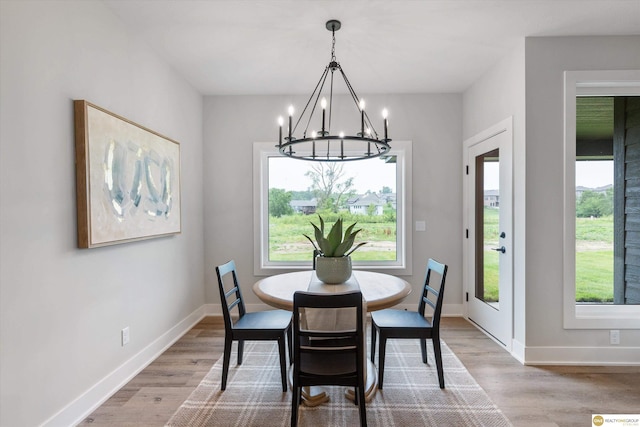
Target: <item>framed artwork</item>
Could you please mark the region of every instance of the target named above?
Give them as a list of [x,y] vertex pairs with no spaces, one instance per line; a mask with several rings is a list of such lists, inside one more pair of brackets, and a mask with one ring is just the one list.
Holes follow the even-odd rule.
[[179,143],[84,100],[74,100],[78,247],[91,248],[181,233],[180,186],[180,147]]

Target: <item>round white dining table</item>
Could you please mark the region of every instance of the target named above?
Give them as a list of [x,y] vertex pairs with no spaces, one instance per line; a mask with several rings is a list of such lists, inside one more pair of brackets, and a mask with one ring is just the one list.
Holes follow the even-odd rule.
[[[264,278],[254,283],[253,290],[260,300],[273,307],[293,311],[293,296],[296,291],[308,291],[326,293],[338,293],[358,289],[362,292],[363,298],[366,302],[367,311],[375,311],[391,307],[399,303],[411,293],[411,286],[408,282],[395,276],[374,272],[358,270],[353,270],[351,278],[342,284],[326,284],[319,281],[313,270],[279,274]],[[316,406],[328,400],[328,394],[320,387],[303,388],[302,394],[303,402],[308,406]],[[367,367],[365,393],[365,397],[368,402],[374,395],[377,390],[377,371],[371,361],[367,357]],[[347,389],[346,394],[347,398],[353,399],[353,389]]]
[[391,307],[399,303],[411,293],[411,285],[403,279],[387,274],[353,269],[352,276],[356,281],[349,280],[343,284],[336,285],[319,282],[315,276],[315,271],[309,270],[296,272],[279,274],[267,277],[256,282],[253,287],[253,291],[261,301],[273,307],[293,311],[293,296],[296,291],[308,291],[334,293],[347,291],[359,287],[367,304],[367,311],[374,311]]

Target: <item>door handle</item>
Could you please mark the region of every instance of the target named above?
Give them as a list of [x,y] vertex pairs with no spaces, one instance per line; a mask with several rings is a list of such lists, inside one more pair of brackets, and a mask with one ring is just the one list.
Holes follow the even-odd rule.
[[505,246],[501,246],[500,248],[492,248],[492,250],[494,250],[498,252],[505,253],[506,251],[506,250]]

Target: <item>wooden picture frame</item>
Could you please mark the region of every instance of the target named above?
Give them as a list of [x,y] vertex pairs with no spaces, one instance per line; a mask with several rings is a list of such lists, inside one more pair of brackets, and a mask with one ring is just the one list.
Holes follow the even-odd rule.
[[76,169],[77,235],[79,248],[91,248],[181,233],[180,152],[179,143],[84,100],[74,100]]

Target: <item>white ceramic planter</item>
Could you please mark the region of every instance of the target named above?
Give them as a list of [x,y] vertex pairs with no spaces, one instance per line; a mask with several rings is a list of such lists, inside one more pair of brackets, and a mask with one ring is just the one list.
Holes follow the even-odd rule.
[[352,269],[351,259],[349,256],[345,257],[325,257],[319,256],[316,260],[316,274],[319,280],[328,284],[338,284],[343,283],[351,277]]

